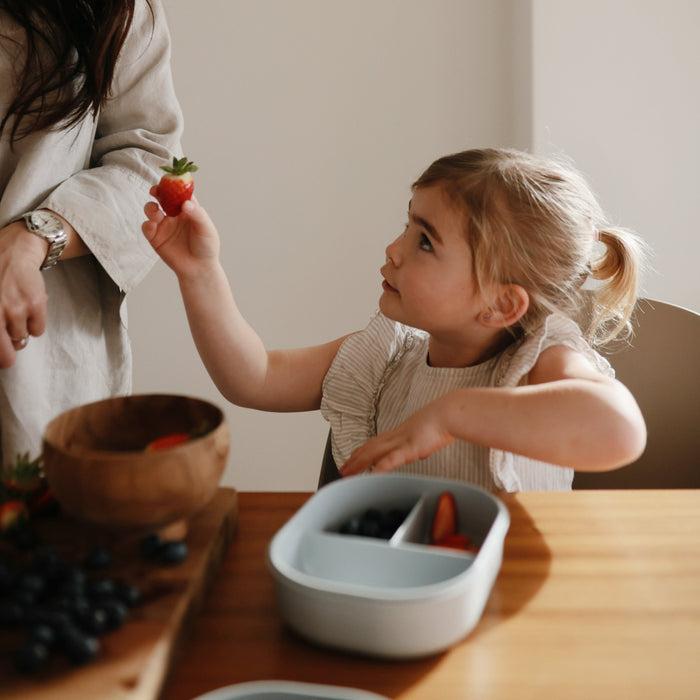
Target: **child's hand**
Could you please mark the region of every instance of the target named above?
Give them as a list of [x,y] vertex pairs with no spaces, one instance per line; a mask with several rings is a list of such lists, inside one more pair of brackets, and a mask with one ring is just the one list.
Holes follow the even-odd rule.
[[408,463],[424,458],[436,451],[452,443],[456,439],[444,427],[440,419],[439,400],[422,408],[393,430],[385,432],[370,439],[354,451],[339,471],[344,477],[358,474],[370,468],[374,472],[388,472]]
[[[195,198],[183,203],[181,213],[176,217],[166,216],[155,202],[148,202],[143,209],[147,219],[142,225],[142,232],[157,253],[179,278],[193,276],[217,263],[219,252],[219,238],[215,227],[205,210],[201,207]],[[156,186],[149,191],[155,197]]]

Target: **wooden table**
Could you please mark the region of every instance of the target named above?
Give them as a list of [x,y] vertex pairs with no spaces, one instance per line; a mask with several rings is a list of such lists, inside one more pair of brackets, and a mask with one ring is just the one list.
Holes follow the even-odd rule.
[[364,658],[318,648],[297,638],[283,626],[275,605],[272,579],[266,567],[265,550],[273,534],[311,495],[299,493],[239,493],[239,531],[162,697],[166,700],[187,700],[214,688],[245,681],[279,679],[349,686],[372,691],[393,699],[422,700],[501,698],[518,699],[662,698],[672,700],[700,697],[700,491],[578,491],[559,493],[526,493],[503,496],[513,521],[505,541],[503,565],[482,618],[472,634],[446,653],[417,661],[388,661]]

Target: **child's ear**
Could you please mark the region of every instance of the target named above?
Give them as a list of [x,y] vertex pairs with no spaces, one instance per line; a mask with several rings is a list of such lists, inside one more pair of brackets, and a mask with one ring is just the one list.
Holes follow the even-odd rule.
[[496,296],[492,299],[488,308],[480,316],[481,323],[487,327],[504,328],[514,325],[527,311],[529,307],[529,294],[522,286],[515,284],[505,284],[499,286]]

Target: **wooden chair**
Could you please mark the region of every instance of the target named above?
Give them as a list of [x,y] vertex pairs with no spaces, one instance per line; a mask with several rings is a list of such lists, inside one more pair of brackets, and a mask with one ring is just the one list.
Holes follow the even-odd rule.
[[636,462],[617,470],[599,473],[576,472],[573,483],[573,489],[670,488],[700,488],[700,314],[668,303],[644,298],[638,302],[634,320],[635,333],[629,344],[608,354],[607,358],[615,369],[617,378],[629,388],[640,406],[647,425],[648,438],[646,450]]
[[332,454],[331,439],[331,432],[329,431],[324,452],[318,484],[318,488],[332,481],[342,478],[337,468]]
[[[629,343],[610,352],[607,357],[615,369],[617,378],[625,384],[637,399],[647,424],[648,438],[646,450],[636,462],[617,470],[598,473],[576,472],[573,483],[573,489],[669,488],[700,488],[700,314],[665,302],[643,298],[638,303],[634,321],[635,334]],[[329,432],[319,480],[319,487],[340,477],[332,456]]]

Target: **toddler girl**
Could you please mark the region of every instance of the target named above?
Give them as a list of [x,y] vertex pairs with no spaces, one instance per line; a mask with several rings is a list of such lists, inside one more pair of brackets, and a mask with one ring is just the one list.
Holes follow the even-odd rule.
[[[414,182],[405,231],[387,247],[379,309],[364,330],[310,348],[268,351],[238,310],[218,257],[219,239],[214,225],[197,201],[187,202],[178,218],[165,217],[153,201],[145,207],[144,235],[177,276],[193,336],[204,365],[224,397],[238,405],[269,411],[320,410],[331,426],[333,457],[342,475],[393,470],[466,480],[492,490],[570,489],[574,470],[612,470],[638,458],[647,441],[644,422],[635,400],[594,348],[626,332],[636,299],[643,247],[634,234],[608,226],[591,190],[577,172],[554,161],[511,150],[485,149],[452,154],[436,161]],[[583,285],[590,276],[597,281],[589,326],[583,335],[576,322],[584,305]]]

